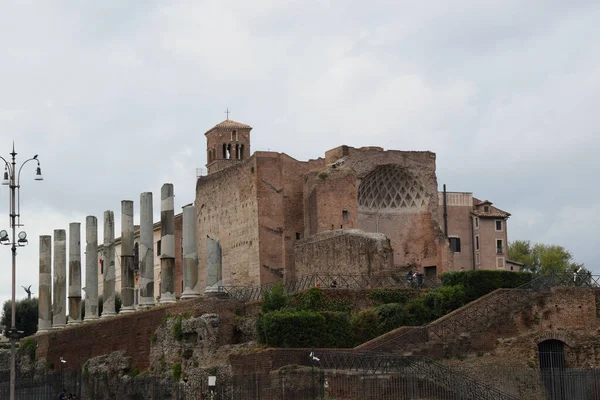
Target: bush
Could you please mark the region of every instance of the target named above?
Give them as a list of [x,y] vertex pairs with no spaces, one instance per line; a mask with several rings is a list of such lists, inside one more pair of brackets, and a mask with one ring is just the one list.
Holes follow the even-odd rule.
[[172,374],[173,380],[177,382],[178,381],[181,379],[182,371],[182,367],[180,363],[174,363],[172,366]]
[[369,292],[367,296],[377,304],[386,304],[393,303],[404,304],[411,299],[415,295],[409,291],[405,290],[407,289],[377,289]]
[[350,319],[350,324],[355,344],[360,344],[379,336],[380,316],[375,308],[369,308],[352,315]]
[[295,312],[285,311],[273,311],[259,316],[258,324],[259,332],[259,340],[267,345],[279,347],[320,347],[322,339],[324,335],[326,326],[326,319],[322,314],[308,311],[299,311]]
[[325,318],[325,330],[320,334],[321,342],[319,338],[315,338],[316,347],[344,348],[353,347],[353,337],[348,333],[351,332],[350,318],[348,313],[342,312],[325,311],[320,313]]
[[304,293],[300,293],[295,296],[295,301],[296,305],[299,310],[312,311],[321,311],[325,309],[326,305],[325,298],[323,292],[319,287],[313,287]]
[[406,305],[395,303],[380,305],[376,309],[379,319],[378,332],[381,334],[406,325],[410,325],[410,316],[408,311],[405,306]]
[[273,285],[271,289],[266,291],[262,293],[261,309],[263,313],[280,310],[281,309],[287,307],[290,301],[290,297],[285,291],[284,286],[280,283],[276,283],[278,284]]
[[33,338],[29,337],[20,342],[19,349],[25,353],[27,355],[28,355],[31,361],[35,361],[36,357],[36,353],[37,343]]
[[441,279],[444,286],[450,286],[461,285],[464,287],[467,301],[472,301],[481,297],[499,288],[515,288],[530,282],[532,278],[532,274],[528,273],[507,271],[479,270],[469,270],[471,271],[450,272],[441,274]]

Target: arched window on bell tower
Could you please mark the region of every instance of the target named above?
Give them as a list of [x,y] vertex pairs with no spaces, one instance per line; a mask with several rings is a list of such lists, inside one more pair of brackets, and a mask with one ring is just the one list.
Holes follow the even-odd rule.
[[222,159],[226,159],[227,157],[227,148],[225,142],[222,146]]
[[243,160],[244,158],[244,144],[241,144],[240,147],[240,160]]

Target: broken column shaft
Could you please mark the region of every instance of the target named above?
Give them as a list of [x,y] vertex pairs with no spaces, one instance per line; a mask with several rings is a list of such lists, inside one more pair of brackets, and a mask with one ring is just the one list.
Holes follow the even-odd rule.
[[140,307],[151,307],[155,304],[154,285],[154,254],[153,231],[153,197],[151,192],[143,192],[140,197],[140,231],[139,262],[140,278],[139,282],[140,292]]
[[38,300],[38,333],[46,332],[51,329],[52,323],[52,300],[51,293],[52,293],[51,254],[52,238],[48,235],[42,235],[39,240],[39,287],[38,291],[39,295]]
[[86,286],[85,290],[86,294],[85,307],[85,314],[84,321],[89,321],[98,319],[98,255],[98,245],[97,218],[94,216],[86,216],[86,251],[85,255],[86,263]]
[[121,222],[121,296],[122,306],[120,312],[121,314],[135,312],[134,303],[134,225],[133,216],[134,208],[133,201],[127,200],[121,202],[122,209]]
[[183,264],[184,286],[184,290],[182,294],[181,299],[197,297],[200,295],[198,287],[198,256],[196,238],[196,225],[195,221],[196,217],[196,213],[195,206],[191,205],[183,206],[183,239]]
[[69,258],[68,262],[69,266],[69,288],[68,292],[69,306],[69,319],[68,324],[77,324],[81,323],[81,247],[80,238],[81,240],[80,223],[69,223]]
[[54,270],[53,281],[54,285],[53,290],[53,329],[58,329],[64,327],[66,323],[66,233],[64,229],[54,230]]
[[219,241],[208,237],[206,239],[206,285],[205,294],[213,294],[218,293],[222,284],[222,249]]
[[104,228],[103,232],[104,236],[103,251],[103,309],[101,318],[111,317],[116,315],[115,306],[115,280],[116,276],[115,269],[115,260],[114,215],[113,211],[104,211]]
[[174,193],[172,184],[166,183],[161,187],[161,252],[160,256],[161,264],[161,288],[160,303],[171,303],[176,301],[175,294],[174,280],[175,266],[175,249],[174,226]]

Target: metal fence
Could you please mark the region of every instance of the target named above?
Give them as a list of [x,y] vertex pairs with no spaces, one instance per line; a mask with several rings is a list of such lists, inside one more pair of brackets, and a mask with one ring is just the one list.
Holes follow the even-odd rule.
[[282,285],[285,291],[290,294],[304,291],[313,287],[330,288],[357,289],[394,288],[407,288],[419,289],[436,287],[441,286],[441,281],[436,277],[427,277],[423,275],[412,276],[408,276],[398,272],[387,271],[372,275],[346,274],[331,274],[321,273],[297,277],[296,279],[275,283],[258,286],[220,286],[218,291],[230,297],[243,302],[259,300],[264,292],[271,290],[276,285]]

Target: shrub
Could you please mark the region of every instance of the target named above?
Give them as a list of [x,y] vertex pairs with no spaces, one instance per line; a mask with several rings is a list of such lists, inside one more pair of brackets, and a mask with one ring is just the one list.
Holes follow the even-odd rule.
[[179,341],[183,339],[184,335],[182,327],[182,322],[183,318],[180,315],[175,317],[175,321],[172,327],[172,335],[175,340]]
[[405,306],[397,303],[392,303],[379,306],[376,309],[379,319],[378,332],[381,334],[406,325],[410,325],[410,316]]
[[295,312],[287,311],[273,311],[259,316],[259,339],[263,343],[273,346],[280,347],[319,347],[326,326],[325,317],[319,313],[307,311],[299,311]]
[[27,355],[28,355],[31,361],[35,361],[36,357],[36,353],[37,343],[33,338],[29,337],[27,338],[26,338],[20,343],[19,348],[21,350]]
[[303,293],[298,294],[295,298],[296,305],[299,310],[312,311],[321,311],[326,307],[326,303],[323,292],[319,287],[313,287],[307,291]]
[[467,301],[471,301],[481,297],[499,288],[516,288],[531,281],[532,277],[530,273],[506,271],[478,270],[469,270],[471,271],[450,272],[442,274],[441,279],[444,286],[450,286],[461,285],[465,288],[465,292]]
[[180,363],[176,363],[172,365],[172,376],[174,381],[179,381],[181,377],[182,373],[182,368]]
[[411,292],[404,289],[392,289],[387,288],[383,289],[377,289],[369,292],[367,296],[377,304],[385,304],[394,303],[405,304],[413,295]]
[[369,308],[352,315],[350,319],[350,324],[355,344],[360,344],[379,336],[380,316],[375,308]]
[[278,284],[273,285],[271,289],[266,291],[262,293],[261,309],[263,313],[280,310],[288,305],[290,301],[290,297],[285,291],[284,286],[280,283],[276,283]]
[[320,343],[317,337],[316,339],[317,347],[345,348],[349,347],[353,347],[353,337],[348,333],[351,332],[350,318],[348,313],[342,312],[325,311],[320,313],[325,318],[325,329],[321,334],[322,341]]

